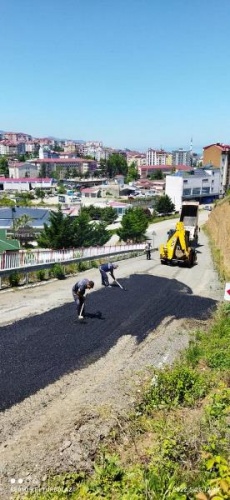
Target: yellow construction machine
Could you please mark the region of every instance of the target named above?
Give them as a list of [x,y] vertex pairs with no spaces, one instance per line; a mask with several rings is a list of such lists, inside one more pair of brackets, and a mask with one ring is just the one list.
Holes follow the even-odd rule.
[[161,264],[183,264],[191,268],[195,263],[197,259],[196,252],[195,248],[189,246],[189,231],[185,230],[183,222],[177,222],[175,230],[170,230],[168,240],[165,244],[160,244],[160,256]]

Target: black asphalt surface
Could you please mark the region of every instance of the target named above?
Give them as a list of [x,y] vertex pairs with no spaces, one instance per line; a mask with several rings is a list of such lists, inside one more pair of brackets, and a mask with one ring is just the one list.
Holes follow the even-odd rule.
[[132,274],[129,279],[118,280],[128,291],[123,290],[117,286],[96,291],[90,293],[86,301],[86,318],[82,321],[77,319],[76,310],[74,302],[51,310],[40,315],[35,311],[37,315],[0,328],[0,409],[4,410],[16,404],[67,374],[88,365],[107,353],[117,342],[120,337],[128,334],[136,337],[137,342],[141,343],[149,333],[159,325],[166,316],[173,316],[177,319],[184,318],[205,319],[210,317],[210,310],[214,309],[217,304],[214,300],[193,295],[191,290],[182,283],[176,280],[153,276]]

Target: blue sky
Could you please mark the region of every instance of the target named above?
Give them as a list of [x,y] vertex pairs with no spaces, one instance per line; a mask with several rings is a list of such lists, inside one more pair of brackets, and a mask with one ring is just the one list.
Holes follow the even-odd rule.
[[189,148],[191,136],[195,151],[201,151],[203,146],[216,142],[230,143],[230,49],[229,36],[230,0],[12,0],[0,0],[1,52],[0,103],[0,130],[25,132],[37,137],[53,136],[62,138],[102,141],[105,146],[145,150],[149,147],[171,149],[180,147]]

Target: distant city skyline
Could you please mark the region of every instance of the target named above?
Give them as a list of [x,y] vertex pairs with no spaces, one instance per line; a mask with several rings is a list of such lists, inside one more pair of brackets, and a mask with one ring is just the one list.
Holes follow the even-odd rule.
[[[114,148],[111,146],[104,143],[103,139],[99,139],[97,140],[86,138],[88,139],[81,139],[65,137],[56,137],[51,134],[50,134],[46,136],[42,135],[43,136],[35,136],[29,132],[27,131],[6,130],[0,129],[0,134],[8,133],[17,134],[24,134],[29,135],[34,139],[43,139],[41,138],[53,139],[57,141],[71,141],[81,143],[85,143],[90,142],[94,143],[101,142],[103,145],[103,147],[109,147],[107,148],[126,150],[136,151],[141,153],[145,153],[148,149],[152,149],[168,151],[168,152],[179,149],[190,150],[191,140],[190,141],[189,146],[167,147],[166,148],[161,146],[157,147],[153,146],[149,146],[145,149],[139,148],[128,148],[130,147],[126,146],[123,148],[120,147]],[[197,154],[201,154],[202,152],[203,146],[198,150],[194,150],[194,147],[192,148],[193,152]]]
[[230,12],[230,0],[195,0],[188,2],[181,0],[121,0],[112,3],[107,0],[41,0],[35,3],[28,0],[9,0],[1,4],[1,61],[2,75],[0,87],[0,119],[3,130],[28,131],[35,137],[47,137],[51,135],[60,138],[102,141],[107,147],[145,151],[150,147],[168,150],[182,148],[189,149],[192,136],[194,152],[201,152],[204,146],[218,142],[230,144],[230,97],[229,93],[230,81],[228,28]]

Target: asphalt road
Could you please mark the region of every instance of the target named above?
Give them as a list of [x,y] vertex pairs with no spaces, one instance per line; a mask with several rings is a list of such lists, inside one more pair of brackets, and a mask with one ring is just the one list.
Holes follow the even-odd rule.
[[[218,293],[214,281],[212,265],[206,244],[201,242],[198,251],[198,265],[190,269],[160,265],[158,253],[153,254],[153,259],[147,262],[143,256],[124,262],[123,275],[118,281],[128,290],[122,290],[117,286],[105,289],[99,287],[89,294],[86,301],[86,318],[82,322],[77,319],[75,307],[71,300],[60,306],[1,327],[0,332],[0,375],[1,379],[0,398],[0,409],[4,410],[16,404],[67,374],[80,369],[104,355],[114,346],[121,337],[128,334],[135,337],[137,343],[141,343],[151,331],[157,328],[166,317],[200,319],[209,318],[211,310],[215,309],[218,299]],[[173,226],[171,222],[158,225],[156,238],[161,238],[160,233],[164,234],[168,226]],[[201,238],[205,242],[205,234]],[[57,286],[62,286],[57,281]],[[8,296],[14,298],[14,294]]]

